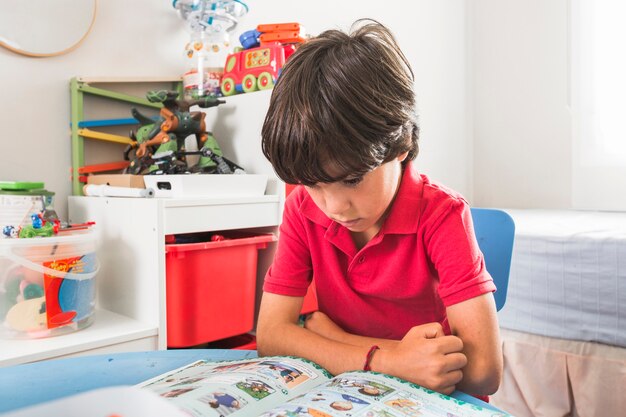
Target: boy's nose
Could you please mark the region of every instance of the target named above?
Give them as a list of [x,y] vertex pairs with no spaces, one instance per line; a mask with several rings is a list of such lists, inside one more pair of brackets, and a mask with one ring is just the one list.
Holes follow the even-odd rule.
[[340,193],[327,193],[325,197],[325,203],[328,214],[332,217],[338,216],[339,217],[347,211],[350,207],[350,203],[348,199]]

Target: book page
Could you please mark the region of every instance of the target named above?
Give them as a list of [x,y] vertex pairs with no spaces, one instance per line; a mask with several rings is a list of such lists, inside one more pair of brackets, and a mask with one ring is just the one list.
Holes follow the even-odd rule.
[[304,359],[289,357],[265,357],[263,358],[224,362],[198,361],[147,381],[137,386],[148,389],[169,400],[177,407],[193,417],[229,416],[234,417],[259,415],[271,408],[305,392],[330,379],[331,375],[317,365]]
[[289,401],[262,414],[261,417],[451,417],[501,417],[509,415],[452,398],[384,374],[356,371],[341,374],[329,381]]

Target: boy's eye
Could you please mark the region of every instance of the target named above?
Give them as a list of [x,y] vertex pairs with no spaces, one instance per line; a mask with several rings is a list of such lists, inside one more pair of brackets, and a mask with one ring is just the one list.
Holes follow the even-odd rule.
[[343,180],[342,183],[347,186],[351,187],[355,187],[356,186],[363,181],[363,177],[355,177],[357,178],[352,178]]

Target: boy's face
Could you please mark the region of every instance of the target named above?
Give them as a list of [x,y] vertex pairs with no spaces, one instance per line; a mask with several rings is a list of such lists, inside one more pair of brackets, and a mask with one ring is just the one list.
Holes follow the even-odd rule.
[[345,180],[332,183],[319,183],[313,186],[305,187],[316,205],[331,219],[342,225],[354,233],[363,233],[369,238],[373,237],[380,229],[384,221],[384,215],[392,202],[398,188],[402,172],[402,162],[408,154],[404,153],[395,159],[380,166],[369,172],[362,177],[353,178],[349,177]]

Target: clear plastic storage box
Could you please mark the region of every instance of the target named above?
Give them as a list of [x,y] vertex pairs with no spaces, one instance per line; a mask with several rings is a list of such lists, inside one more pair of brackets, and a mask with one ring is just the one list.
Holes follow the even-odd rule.
[[98,270],[98,264],[96,256],[96,235],[92,229],[82,231],[66,232],[50,237],[22,238],[0,238],[0,338],[37,338],[53,336],[80,330],[93,323],[96,298],[95,280]]

